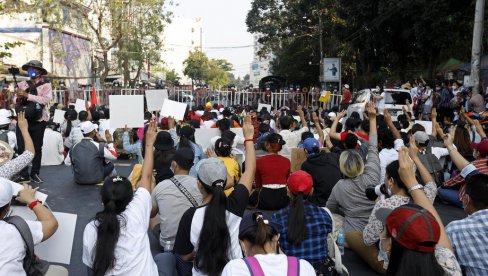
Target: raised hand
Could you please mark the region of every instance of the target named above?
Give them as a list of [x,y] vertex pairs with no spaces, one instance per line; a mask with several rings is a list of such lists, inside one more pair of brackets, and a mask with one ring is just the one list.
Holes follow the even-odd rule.
[[28,131],[28,122],[25,117],[25,113],[24,112],[20,112],[18,113],[18,117],[17,124],[18,126],[21,131],[21,132]]
[[409,188],[417,183],[415,176],[414,169],[414,164],[413,160],[409,157],[409,153],[407,148],[406,147],[402,147],[399,152],[399,174],[400,178],[405,185]]
[[155,121],[151,121],[151,122],[145,135],[146,142],[145,140],[146,146],[153,146],[156,139],[158,133],[156,123]]
[[[243,128],[242,126],[243,134],[245,139],[253,139],[254,137],[254,127],[252,123],[251,116],[247,115],[244,119]],[[302,113],[303,115],[303,110]]]

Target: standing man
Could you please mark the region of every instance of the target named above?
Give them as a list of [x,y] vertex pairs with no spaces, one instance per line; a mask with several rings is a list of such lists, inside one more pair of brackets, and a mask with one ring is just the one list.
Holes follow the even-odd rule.
[[349,89],[349,85],[347,84],[346,83],[343,87],[342,94],[342,100],[340,103],[340,111],[345,110],[347,110],[348,107],[351,102],[352,98],[352,95]]
[[[43,76],[47,74],[47,70],[43,68],[42,62],[36,60],[32,60],[22,66],[22,70],[27,71],[30,78],[30,80],[19,83],[16,98],[16,111],[24,111],[29,124],[28,130],[34,144],[35,153],[30,174],[30,181],[37,184],[43,183],[43,181],[39,176],[40,169],[41,165],[43,141],[46,124],[49,118],[49,114],[46,106],[50,101],[52,97],[52,88],[51,84],[45,81]],[[24,182],[29,181],[29,177],[28,166],[20,172],[16,180],[18,182]],[[20,131],[17,127],[17,132],[18,152],[24,152],[24,141]]]

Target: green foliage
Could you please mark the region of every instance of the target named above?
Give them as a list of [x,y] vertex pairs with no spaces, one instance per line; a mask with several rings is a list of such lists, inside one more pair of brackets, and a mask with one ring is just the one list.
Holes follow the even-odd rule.
[[19,41],[15,41],[17,42],[6,42],[2,45],[0,45],[0,58],[9,57],[11,57],[12,56],[10,52],[8,51],[11,49],[19,46],[24,45],[24,43]]
[[179,85],[180,77],[177,72],[173,69],[171,70],[166,72],[166,83],[167,85],[173,87],[171,86]]
[[232,70],[232,64],[224,59],[209,59],[206,54],[198,50],[189,53],[188,58],[184,62],[185,67],[183,73],[194,81],[200,82],[204,82],[211,85],[214,89],[219,89],[223,86],[229,83],[229,79],[228,72]]

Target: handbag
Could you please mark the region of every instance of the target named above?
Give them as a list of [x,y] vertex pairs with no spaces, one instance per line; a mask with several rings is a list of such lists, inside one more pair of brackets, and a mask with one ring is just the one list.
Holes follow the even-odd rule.
[[332,231],[328,234],[327,238],[328,252],[328,257],[323,262],[319,268],[320,272],[316,270],[317,275],[325,275],[323,276],[329,275],[333,276],[338,275],[349,275],[347,268],[343,265],[342,260],[342,256],[339,248],[336,242],[338,234],[333,216],[329,209],[325,207],[321,208],[326,211],[330,217],[332,221]]
[[27,249],[26,254],[23,261],[23,267],[25,271],[27,276],[45,276],[49,268],[49,262],[40,259],[35,255],[34,250],[34,244],[32,234],[29,227],[25,221],[25,220],[20,217],[16,216],[12,216],[5,219],[6,222],[14,226],[19,232],[26,245]]
[[194,207],[198,207],[199,205],[192,195],[188,192],[188,191],[175,177],[171,177],[170,179],[180,191],[190,202],[193,206]]

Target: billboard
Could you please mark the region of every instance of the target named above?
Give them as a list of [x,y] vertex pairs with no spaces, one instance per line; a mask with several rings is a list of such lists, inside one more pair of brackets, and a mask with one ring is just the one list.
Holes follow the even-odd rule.
[[324,64],[323,68],[324,72],[324,81],[327,82],[340,82],[341,78],[341,62],[340,58],[324,58]]

